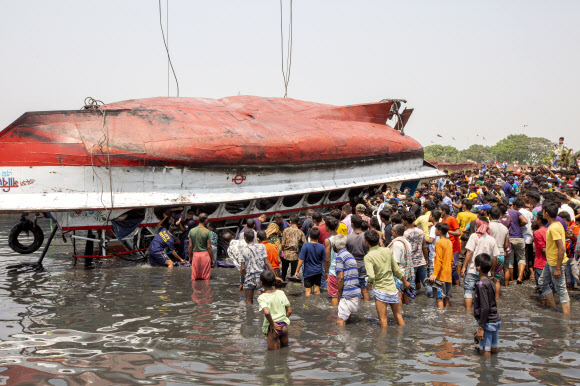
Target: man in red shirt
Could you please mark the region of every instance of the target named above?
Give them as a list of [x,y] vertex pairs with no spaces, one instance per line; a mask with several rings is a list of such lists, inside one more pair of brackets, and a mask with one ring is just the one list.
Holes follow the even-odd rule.
[[[537,213],[534,226],[538,229],[533,232],[535,254],[534,257],[534,264],[533,266],[535,279],[540,301],[546,301],[544,296],[539,286],[539,278],[540,278],[544,267],[547,261],[545,253],[547,227],[548,221],[543,216],[543,212],[541,211]],[[550,284],[552,288],[554,286]]]
[[[557,214],[565,221],[567,225],[566,236],[566,244],[565,242],[567,256],[574,257],[574,253],[577,241],[580,231],[580,226],[575,223],[575,218],[570,217],[569,213],[563,210]],[[566,278],[567,286],[568,290],[574,290],[575,285],[575,281],[574,277],[572,273],[572,269],[571,264],[573,259],[570,257],[568,261],[565,265]]]
[[319,229],[320,233],[320,235],[318,239],[318,243],[324,245],[325,245],[325,240],[329,238],[330,236],[329,232],[326,229],[326,225],[321,213],[317,211],[312,215],[312,219],[315,226]]
[[274,245],[269,242],[265,231],[259,231],[257,235],[259,242],[265,245],[266,250],[268,259],[273,269],[276,276],[281,278],[280,264],[281,264],[279,252],[275,245]]
[[439,207],[442,214],[441,220],[449,225],[449,229],[448,233],[449,239],[453,245],[453,257],[452,278],[454,285],[460,285],[459,273],[457,270],[457,266],[460,252],[461,248],[461,240],[460,242],[461,231],[458,222],[456,218],[451,216],[451,209],[448,204],[444,204]]

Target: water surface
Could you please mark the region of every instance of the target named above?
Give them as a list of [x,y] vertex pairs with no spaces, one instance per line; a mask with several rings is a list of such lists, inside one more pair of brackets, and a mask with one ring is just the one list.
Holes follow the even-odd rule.
[[404,307],[405,327],[398,327],[390,314],[388,330],[380,329],[373,303],[364,303],[354,319],[354,323],[342,328],[335,326],[336,312],[325,295],[304,298],[301,285],[291,284],[285,289],[293,310],[290,328],[290,347],[276,352],[268,352],[261,328],[263,317],[256,306],[246,307],[237,286],[239,272],[234,269],[213,269],[211,282],[191,282],[188,268],[165,269],[149,267],[112,259],[104,261],[95,269],[85,270],[81,261],[74,267],[70,244],[58,239],[45,262],[43,272],[7,273],[6,266],[35,259],[38,255],[20,256],[7,247],[7,234],[19,217],[1,216],[0,224],[0,384],[68,385],[89,384],[108,385],[131,384],[154,385],[217,384],[329,384],[416,383],[485,384],[509,383],[520,384],[580,384],[580,291],[572,292],[572,317],[565,319],[560,311],[538,307],[531,283],[507,288],[498,305],[502,321],[500,335],[501,352],[491,358],[480,358],[473,349],[474,318],[462,308],[462,288],[454,288],[451,310],[439,310],[421,292],[414,304]]

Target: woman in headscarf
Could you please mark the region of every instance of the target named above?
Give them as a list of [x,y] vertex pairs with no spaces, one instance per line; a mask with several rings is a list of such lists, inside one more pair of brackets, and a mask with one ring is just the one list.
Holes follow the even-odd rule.
[[278,252],[279,255],[281,251],[281,244],[279,235],[280,231],[279,226],[274,222],[273,222],[269,224],[269,225],[266,229],[266,234],[268,238],[268,241],[275,246]]

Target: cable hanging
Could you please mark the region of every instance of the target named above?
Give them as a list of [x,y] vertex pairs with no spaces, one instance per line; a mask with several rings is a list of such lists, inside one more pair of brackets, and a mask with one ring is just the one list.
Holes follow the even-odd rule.
[[[113,183],[110,152],[109,128],[106,124],[106,110],[101,108],[104,103],[101,101],[88,96],[84,101],[84,105],[80,110],[96,110],[100,112],[102,116],[101,127],[103,134],[100,138],[97,143],[93,144],[90,151],[90,157],[93,174],[100,181],[101,187],[100,201],[104,209],[108,211],[106,222],[108,225],[110,218],[110,216],[114,208],[113,193]],[[103,199],[104,191],[104,185],[103,181],[95,169],[94,160],[95,148],[98,148],[102,154],[104,154],[103,147],[105,143],[107,148],[106,153],[109,182],[110,204],[110,208],[108,208]],[[84,141],[81,134],[81,139]]]
[[292,13],[293,7],[293,0],[290,0],[289,27],[289,35],[287,43],[286,58],[284,50],[284,35],[283,31],[284,27],[283,18],[283,0],[280,0],[280,20],[281,42],[281,56],[282,72],[283,76],[285,93],[284,94],[284,98],[286,98],[288,94],[288,86],[290,78],[291,71],[292,57],[293,33],[293,17]]
[[164,44],[166,51],[168,59],[169,64],[173,73],[176,83],[177,93],[177,97],[179,97],[179,86],[178,79],[177,77],[171,60],[167,42],[162,22],[162,11],[161,0],[158,0],[159,14],[159,22]]

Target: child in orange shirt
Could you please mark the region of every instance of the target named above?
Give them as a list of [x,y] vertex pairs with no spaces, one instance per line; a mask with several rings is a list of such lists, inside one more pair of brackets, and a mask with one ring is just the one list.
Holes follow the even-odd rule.
[[267,256],[271,264],[275,274],[277,277],[281,277],[280,266],[280,257],[277,249],[275,245],[270,243],[268,240],[267,235],[265,231],[257,232],[257,236],[260,243],[264,244],[266,248]]
[[446,222],[440,222],[435,225],[436,228],[435,233],[440,238],[435,245],[434,271],[428,280],[436,284],[432,287],[438,288],[436,298],[436,303],[438,308],[449,307],[450,303],[452,284],[453,249],[453,244],[447,237],[449,226]]

